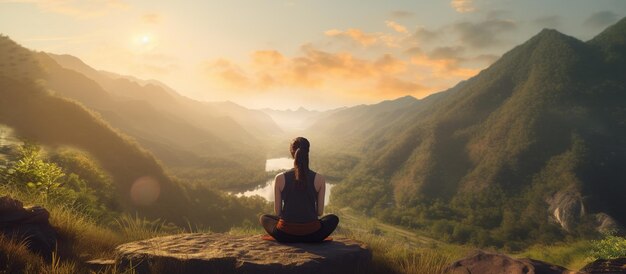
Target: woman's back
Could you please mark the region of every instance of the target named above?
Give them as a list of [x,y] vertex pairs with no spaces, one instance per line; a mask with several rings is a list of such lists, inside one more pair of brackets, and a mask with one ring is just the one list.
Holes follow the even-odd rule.
[[281,218],[288,222],[301,223],[305,223],[317,220],[318,213],[317,212],[318,193],[315,187],[315,180],[316,172],[309,170],[305,182],[297,182],[295,176],[295,170],[293,169],[284,173],[285,183],[283,190],[281,192],[281,197],[283,204]]
[[321,242],[333,232],[337,226],[339,221],[337,216],[330,214],[318,219],[324,212],[325,177],[309,169],[309,152],[310,144],[306,138],[298,137],[290,145],[290,152],[294,160],[294,168],[276,176],[274,183],[274,192],[275,196],[274,207],[276,216],[265,214],[260,217],[259,221],[268,234],[280,242]]

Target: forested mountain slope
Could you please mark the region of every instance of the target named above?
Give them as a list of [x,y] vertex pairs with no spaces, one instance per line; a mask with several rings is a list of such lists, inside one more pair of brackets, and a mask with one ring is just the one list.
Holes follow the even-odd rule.
[[[93,157],[112,178],[118,192],[117,198],[124,212],[138,212],[143,216],[155,219],[159,218],[183,225],[190,222],[203,226],[210,226],[219,230],[227,229],[231,225],[244,219],[254,220],[259,209],[253,205],[261,206],[261,203],[246,204],[245,200],[226,196],[208,188],[182,184],[168,176],[152,154],[143,149],[134,141],[110,126],[95,112],[72,100],[57,96],[59,89],[50,89],[51,81],[45,66],[42,66],[36,54],[22,47],[6,37],[0,36],[0,123],[13,129],[18,136],[52,148],[66,146],[77,148],[86,152]],[[104,101],[108,96],[92,82],[80,78],[82,82],[80,87],[94,87],[93,94],[100,93]]]
[[[461,85],[452,93],[437,101],[426,111],[407,119],[396,119],[385,122],[396,126],[387,128],[383,144],[366,138],[364,157],[349,178],[333,189],[333,201],[338,204],[356,207],[395,222],[411,226],[444,226],[450,236],[456,230],[459,242],[480,239],[483,244],[499,244],[512,239],[521,241],[561,238],[564,232],[555,229],[556,221],[548,220],[549,215],[572,234],[574,230],[596,226],[593,215],[583,213],[606,213],[622,224],[626,222],[626,170],[622,168],[626,160],[626,61],[626,20],[625,18],[590,41],[583,42],[553,30],[545,29],[531,39],[507,53],[491,66]],[[459,236],[460,231],[467,231],[466,236]]]

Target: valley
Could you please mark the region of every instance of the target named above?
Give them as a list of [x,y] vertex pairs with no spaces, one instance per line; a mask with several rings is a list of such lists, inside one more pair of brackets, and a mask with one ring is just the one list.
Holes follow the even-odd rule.
[[[274,176],[296,165],[289,153],[291,141],[300,135],[308,139],[306,167],[326,176],[325,213],[335,213],[340,221],[335,235],[367,243],[372,252],[372,273],[435,273],[476,250],[505,253],[515,258],[529,257],[577,270],[596,259],[626,257],[626,201],[626,18],[621,18],[585,41],[547,27],[507,50],[487,66],[440,91],[388,93],[375,102],[339,106],[326,97],[327,109],[317,109],[294,103],[293,108],[247,107],[234,100],[208,101],[170,87],[163,81],[103,70],[74,55],[31,50],[5,35],[0,35],[0,197],[6,197],[6,208],[22,202],[18,210],[36,212],[30,205],[42,205],[47,211],[41,214],[58,233],[58,246],[54,253],[39,254],[26,243],[0,234],[0,272],[74,273],[88,271],[88,259],[114,258],[117,245],[164,235],[198,233],[253,236],[266,233],[258,222],[260,214],[273,214]],[[402,81],[411,67],[426,62],[432,67],[459,72],[461,63],[476,61],[468,57],[453,63],[425,57],[426,51],[414,46],[402,54],[413,54],[405,64],[386,53],[373,64],[345,53],[330,54],[307,44],[300,46],[305,55],[291,60],[276,51],[253,52],[248,70],[225,59],[202,63],[204,73],[218,68],[229,84],[257,90],[260,99],[278,88],[277,105],[302,89],[323,89],[324,85],[364,77],[381,92],[393,88],[420,88]],[[325,37],[361,38],[360,51],[374,49],[391,36],[333,29],[323,32]],[[429,33],[422,29],[413,35],[390,20],[385,25],[404,37],[397,45]],[[346,100],[362,89],[338,83],[346,91],[336,100]],[[252,92],[227,90],[249,105]],[[431,51],[443,55],[464,50],[449,47]],[[292,102],[308,103],[315,94],[310,93]],[[147,36],[140,43],[149,44],[151,38]],[[317,75],[326,68],[329,76]],[[109,268],[103,273],[119,273]]]

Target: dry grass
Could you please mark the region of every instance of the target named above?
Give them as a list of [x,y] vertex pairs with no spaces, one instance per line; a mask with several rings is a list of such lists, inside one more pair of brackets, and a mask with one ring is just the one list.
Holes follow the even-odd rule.
[[147,239],[164,235],[182,233],[184,230],[160,220],[150,220],[140,217],[137,215],[124,215],[116,219],[117,226],[120,234],[124,241],[127,242]]
[[343,229],[337,234],[367,243],[373,254],[372,260],[372,264],[367,272],[370,273],[417,273],[423,274],[436,273],[441,273],[444,268],[456,259],[465,255],[466,251],[461,249],[446,247],[432,247],[416,248],[405,242],[400,241],[396,238],[372,234],[367,232],[355,232]]
[[40,256],[34,254],[28,250],[27,243],[25,240],[19,240],[7,238],[0,234],[0,270],[4,270],[8,273],[31,272],[36,272],[36,270],[41,269],[45,264],[43,260]]

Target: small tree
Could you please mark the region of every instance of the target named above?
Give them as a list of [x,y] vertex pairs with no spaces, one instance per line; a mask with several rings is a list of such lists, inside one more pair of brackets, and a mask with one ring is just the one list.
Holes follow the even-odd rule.
[[24,143],[19,150],[19,159],[11,164],[7,170],[7,178],[8,182],[19,187],[24,187],[42,193],[46,198],[55,190],[63,185],[59,179],[65,176],[64,171],[54,163],[43,161],[41,153],[41,149],[38,145],[30,143]]

